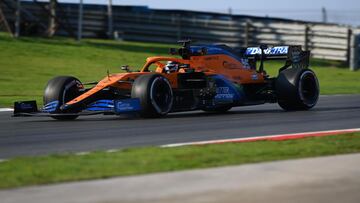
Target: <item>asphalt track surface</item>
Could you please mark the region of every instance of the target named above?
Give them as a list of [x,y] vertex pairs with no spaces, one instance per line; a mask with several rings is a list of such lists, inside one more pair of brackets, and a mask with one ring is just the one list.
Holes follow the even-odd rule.
[[237,107],[224,114],[216,114],[199,111],[170,114],[165,118],[153,119],[130,118],[115,116],[105,116],[101,115],[81,117],[74,121],[58,121],[44,117],[11,117],[11,112],[0,112],[0,159],[4,159],[19,156],[40,155],[56,153],[79,152],[97,150],[118,149],[139,146],[151,146],[174,143],[245,137],[326,130],[360,128],[360,95],[338,95],[336,96],[321,96],[317,106],[309,111],[285,112],[276,104],[242,107]]

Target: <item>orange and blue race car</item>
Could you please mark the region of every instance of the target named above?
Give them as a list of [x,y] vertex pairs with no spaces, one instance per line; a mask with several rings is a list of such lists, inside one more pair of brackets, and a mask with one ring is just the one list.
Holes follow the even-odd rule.
[[[47,83],[43,97],[44,107],[38,111],[36,101],[28,101],[14,102],[14,116],[48,116],[60,120],[71,120],[83,115],[91,115],[95,114],[114,115],[136,113],[143,117],[160,117],[172,112],[199,110],[214,112],[224,112],[236,106],[257,105],[267,103],[277,103],[285,110],[308,110],[316,105],[319,95],[319,87],[318,80],[314,72],[308,68],[310,51],[302,51],[301,46],[277,46],[269,47],[265,45],[237,49],[233,49],[225,45],[193,45],[190,40],[181,40],[182,48],[170,48],[170,53],[176,57],[161,56],[149,57],[140,71],[131,71],[127,65],[121,68],[126,72],[114,74],[107,74],[100,82],[82,84],[79,79],[71,76],[59,76],[52,79]],[[269,77],[264,69],[264,62],[270,60],[285,60],[284,66],[279,68],[278,77]]]

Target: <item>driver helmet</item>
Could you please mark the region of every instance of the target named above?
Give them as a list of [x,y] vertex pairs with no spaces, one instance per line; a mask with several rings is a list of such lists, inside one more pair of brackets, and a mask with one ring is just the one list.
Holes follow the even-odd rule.
[[179,64],[178,62],[170,61],[168,61],[164,69],[165,69],[165,72],[168,73],[176,72],[178,70]]

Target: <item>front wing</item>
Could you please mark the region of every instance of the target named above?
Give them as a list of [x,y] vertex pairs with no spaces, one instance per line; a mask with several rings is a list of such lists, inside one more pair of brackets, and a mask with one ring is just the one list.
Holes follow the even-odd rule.
[[62,113],[56,112],[59,102],[55,101],[49,103],[45,105],[42,109],[38,110],[37,106],[36,101],[22,101],[14,103],[14,112],[13,117],[28,116],[38,116],[42,117],[61,116],[81,116],[101,114],[109,115],[118,114],[122,114],[135,113],[141,111],[140,99],[135,98],[130,99],[112,100],[99,100],[89,105],[84,109],[79,109],[79,112],[73,113]]

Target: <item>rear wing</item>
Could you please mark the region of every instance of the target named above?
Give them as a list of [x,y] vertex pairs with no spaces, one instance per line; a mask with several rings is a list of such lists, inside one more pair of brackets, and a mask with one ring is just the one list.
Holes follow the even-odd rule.
[[297,67],[302,68],[307,68],[309,65],[310,51],[303,51],[300,46],[295,45],[297,46],[276,46],[270,47],[263,49],[263,57],[262,54],[261,47],[247,47],[244,52],[243,55],[246,59],[247,58],[252,61],[256,61],[260,59],[265,60],[286,60],[286,62],[285,66],[288,67],[291,65],[295,68]]

